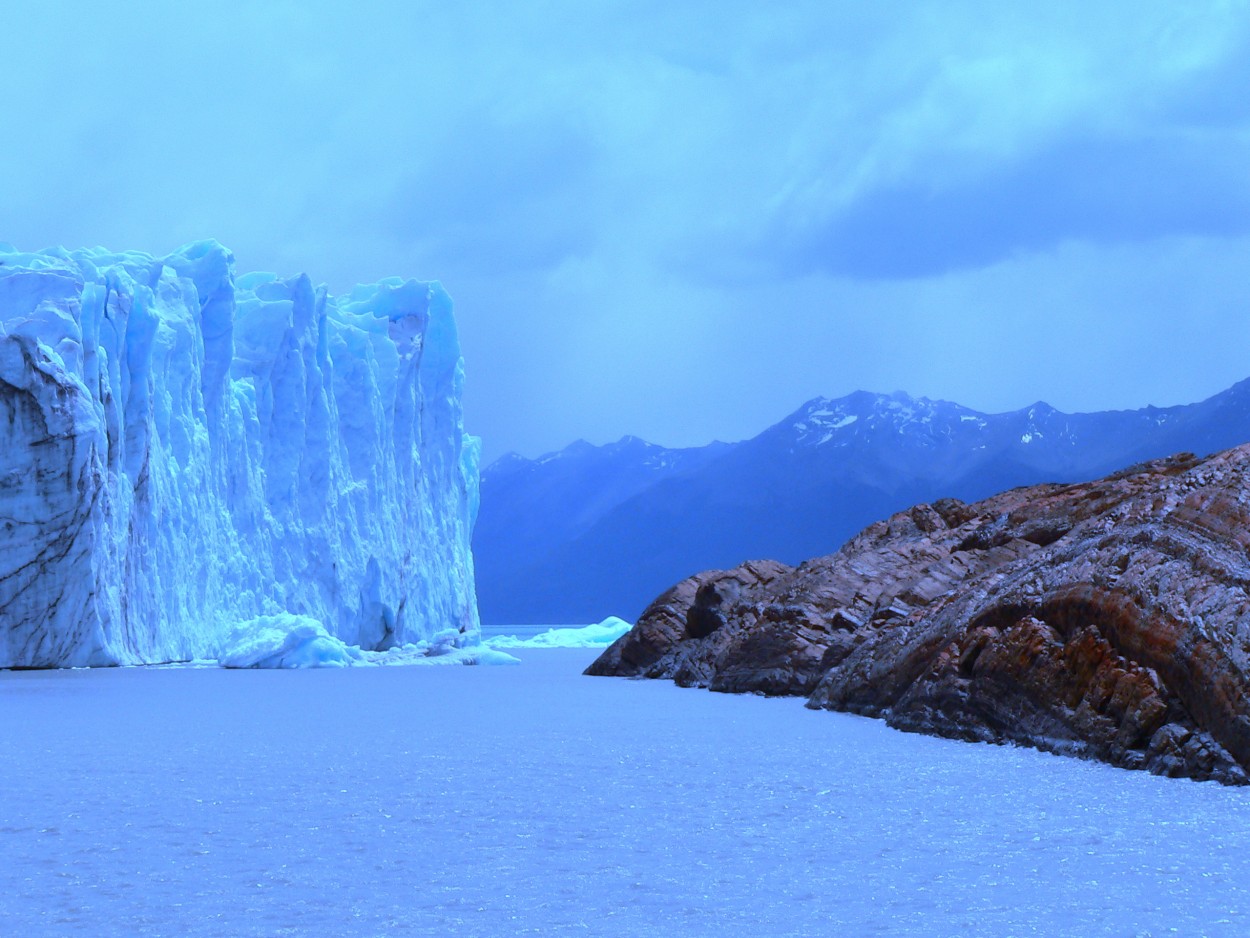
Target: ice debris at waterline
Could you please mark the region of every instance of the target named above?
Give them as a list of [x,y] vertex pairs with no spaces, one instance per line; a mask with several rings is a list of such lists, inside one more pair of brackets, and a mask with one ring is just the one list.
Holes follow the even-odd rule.
[[239,625],[233,629],[218,652],[216,661],[196,662],[202,665],[216,664],[228,668],[312,668],[421,663],[503,665],[520,664],[514,656],[479,645],[461,646],[459,631],[447,628],[427,640],[391,647],[384,651],[365,651],[329,634],[317,620],[304,616],[283,614],[272,616],[262,616]]
[[426,642],[452,628],[457,649],[480,645],[470,540],[478,499],[478,441],[462,432],[463,366],[450,299],[438,284],[390,278],[334,298],[304,275],[283,279],[261,272],[236,277],[231,252],[206,240],[162,258],[100,249],[22,253],[0,244],[0,667],[51,667],[152,663],[213,657],[242,624],[282,615],[306,616],[339,642],[376,650]]
[[487,639],[487,644],[495,648],[582,648],[607,647],[632,629],[632,624],[612,615],[599,623],[580,627],[554,627],[527,639],[511,636],[500,636]]
[[345,667],[362,660],[362,653],[358,646],[351,646],[329,634],[321,623],[309,617],[286,614],[259,617],[240,624],[231,632],[218,655],[218,664],[228,668],[288,668]]

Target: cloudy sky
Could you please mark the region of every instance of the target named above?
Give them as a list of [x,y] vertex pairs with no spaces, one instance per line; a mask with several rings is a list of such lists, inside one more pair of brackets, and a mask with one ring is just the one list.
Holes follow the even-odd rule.
[[534,456],[580,437],[602,443],[630,432],[671,446],[750,436],[812,396],[901,389],[997,412],[1043,399],[1066,411],[1197,401],[1250,374],[1250,4],[1238,0],[986,2],[658,2],[389,2],[9,3],[0,37],[0,239],[22,247],[102,245],[164,253],[187,241],[213,236],[233,248],[240,270],[306,271],[335,290],[395,273],[442,281],[456,301],[468,373],[467,418],[493,458],[510,449]]

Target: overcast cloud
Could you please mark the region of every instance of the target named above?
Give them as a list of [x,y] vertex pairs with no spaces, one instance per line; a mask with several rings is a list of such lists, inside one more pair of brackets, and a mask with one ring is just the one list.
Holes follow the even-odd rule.
[[306,271],[337,290],[393,273],[441,280],[456,300],[468,373],[467,418],[492,457],[513,449],[532,456],[581,437],[600,443],[629,432],[674,446],[749,436],[812,396],[894,388],[998,411],[1044,399],[1066,411],[1194,401],[1250,375],[1250,7],[1245,2],[921,3],[552,2],[548,3],[81,3],[9,4],[0,43],[5,102],[0,118],[0,238],[26,249],[94,244],[164,253],[187,241],[212,236],[234,249],[240,270]]

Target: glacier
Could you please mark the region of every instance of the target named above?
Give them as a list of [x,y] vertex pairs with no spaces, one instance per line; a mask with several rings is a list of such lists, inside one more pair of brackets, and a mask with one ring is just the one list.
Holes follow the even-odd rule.
[[189,661],[237,653],[244,631],[280,622],[305,626],[304,639],[381,651],[406,647],[470,649],[481,645],[469,539],[477,512],[480,442],[464,433],[461,406],[464,369],[450,298],[438,283],[390,278],[335,298],[304,275],[287,278],[261,272],[236,276],[232,252],[216,242],[203,240],[162,257],[93,249],[24,253],[0,244],[0,667],[104,666]]
[[528,638],[522,638],[510,635],[501,635],[486,639],[486,644],[495,649],[518,649],[561,648],[566,649],[605,648],[630,631],[634,624],[615,616],[610,616],[598,623],[583,626],[553,627]]

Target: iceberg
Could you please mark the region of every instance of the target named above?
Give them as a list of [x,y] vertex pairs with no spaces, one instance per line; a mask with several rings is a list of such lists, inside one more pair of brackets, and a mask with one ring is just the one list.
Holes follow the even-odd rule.
[[284,614],[258,617],[238,625],[228,635],[213,661],[198,661],[192,663],[239,669],[288,669],[430,664],[511,665],[521,663],[515,657],[482,645],[465,646],[460,641],[460,633],[448,628],[429,640],[391,647],[383,651],[367,651],[329,634],[317,620],[304,616]]
[[352,646],[329,634],[319,621],[306,616],[284,614],[272,616],[263,616],[241,623],[231,631],[217,657],[220,666],[228,668],[291,668],[344,667],[363,662],[363,655],[358,646]]
[[610,616],[599,623],[580,627],[557,627],[549,629],[525,640],[514,636],[499,636],[488,639],[487,644],[494,648],[582,648],[607,647],[633,628],[629,622],[614,616]]
[[448,647],[444,646],[432,647],[424,642],[389,648],[385,651],[362,651],[362,661],[352,663],[374,666],[413,665],[482,665],[486,666],[517,665],[521,663],[519,659],[502,651],[498,651],[486,645]]
[[0,667],[55,667],[145,664],[251,654],[262,660],[350,660],[347,645],[374,652],[403,647],[481,648],[469,537],[477,513],[479,442],[464,433],[460,401],[464,372],[450,298],[438,283],[390,278],[335,298],[304,275],[283,279],[271,274],[235,275],[233,254],[217,242],[204,240],[162,257],[95,249],[22,253],[0,244]]

